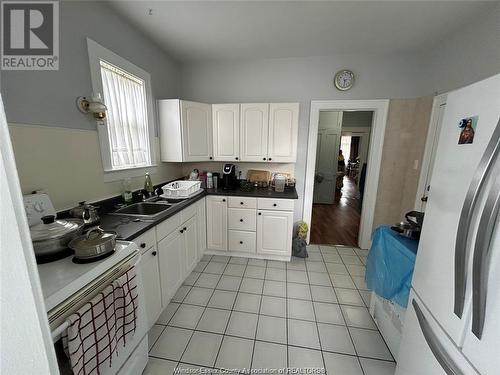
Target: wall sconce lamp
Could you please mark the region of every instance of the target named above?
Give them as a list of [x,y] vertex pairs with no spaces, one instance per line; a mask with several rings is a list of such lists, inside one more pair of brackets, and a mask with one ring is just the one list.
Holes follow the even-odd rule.
[[89,98],[82,96],[78,97],[76,101],[77,106],[79,110],[83,113],[92,113],[95,118],[99,124],[103,124],[106,116],[107,106],[103,103],[100,93]]

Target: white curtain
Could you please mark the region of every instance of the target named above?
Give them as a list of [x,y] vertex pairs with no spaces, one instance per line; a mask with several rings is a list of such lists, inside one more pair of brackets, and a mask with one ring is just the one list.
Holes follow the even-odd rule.
[[342,136],[341,139],[341,144],[340,148],[342,151],[346,163],[346,165],[350,157],[351,139],[353,138],[350,136]]
[[150,165],[151,159],[145,89],[144,81],[101,60],[101,71],[104,101],[107,107],[107,123],[112,169],[120,169]]

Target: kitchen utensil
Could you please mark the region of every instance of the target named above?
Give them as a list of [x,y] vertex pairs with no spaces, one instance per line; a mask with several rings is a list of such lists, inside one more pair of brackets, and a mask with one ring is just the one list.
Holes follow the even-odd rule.
[[214,172],[213,175],[213,188],[216,189],[218,188],[220,177],[220,173]]
[[240,183],[240,190],[245,192],[249,192],[254,190],[254,184],[246,180],[241,180]]
[[117,233],[115,232],[106,232],[97,227],[87,232],[87,234],[76,237],[69,244],[70,248],[75,251],[75,258],[80,259],[90,259],[102,256],[111,252],[115,249]]
[[75,218],[82,219],[86,225],[92,225],[97,224],[100,220],[98,213],[98,207],[88,204],[84,201],[81,201],[78,206],[73,208],[69,211],[70,215]]
[[55,220],[55,215],[48,215],[41,218],[43,223],[34,225],[30,229],[35,254],[37,257],[54,255],[60,252],[67,250],[69,242],[82,233],[84,225],[83,219],[75,219]]
[[207,181],[206,185],[207,189],[212,189],[214,185],[213,184],[213,176],[211,172],[207,172]]
[[199,190],[201,185],[201,181],[190,181],[178,180],[180,181],[175,181],[165,185],[162,188],[163,192],[163,196],[167,197],[176,198],[186,198]]

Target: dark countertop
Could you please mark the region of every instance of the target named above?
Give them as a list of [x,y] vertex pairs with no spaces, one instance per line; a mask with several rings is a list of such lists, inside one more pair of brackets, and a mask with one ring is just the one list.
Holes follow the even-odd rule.
[[283,192],[276,192],[267,188],[258,188],[251,191],[243,191],[239,188],[233,190],[213,189],[206,189],[206,195],[218,195],[233,196],[256,197],[269,198],[292,199],[298,199],[298,195],[296,189],[294,188],[291,190],[286,190]]
[[208,195],[242,196],[249,197],[279,198],[292,199],[299,199],[295,189],[281,193],[275,192],[267,189],[256,189],[247,193],[238,189],[233,190],[209,189],[192,198],[185,200],[169,209],[153,219],[139,219],[137,222],[133,216],[121,216],[117,215],[101,214],[100,227],[106,231],[114,231],[118,234],[118,239],[123,240],[130,241],[172,216],[199,200]]

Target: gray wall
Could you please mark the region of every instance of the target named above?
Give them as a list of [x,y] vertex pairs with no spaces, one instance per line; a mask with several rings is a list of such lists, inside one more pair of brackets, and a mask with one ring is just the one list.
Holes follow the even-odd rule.
[[56,71],[1,71],[1,88],[8,122],[83,129],[96,129],[96,122],[79,112],[75,104],[76,97],[90,95],[92,90],[86,41],[86,36],[151,73],[153,94],[157,98],[171,98],[179,96],[179,82],[178,65],[152,42],[116,14],[105,2],[95,1],[60,1],[60,69]]
[[[181,94],[184,99],[204,101],[209,103],[226,102],[280,102],[291,101],[300,103],[299,128],[297,158],[295,170],[299,200],[296,205],[295,220],[302,217],[309,120],[310,101],[316,99],[365,99],[414,97],[418,95],[419,89],[418,73],[420,66],[413,56],[386,56],[345,56],[286,59],[274,59],[246,62],[212,63],[187,65],[182,68],[182,79]],[[335,89],[332,81],[335,71],[345,67],[352,69],[357,78],[355,86],[349,92],[341,92]]]

